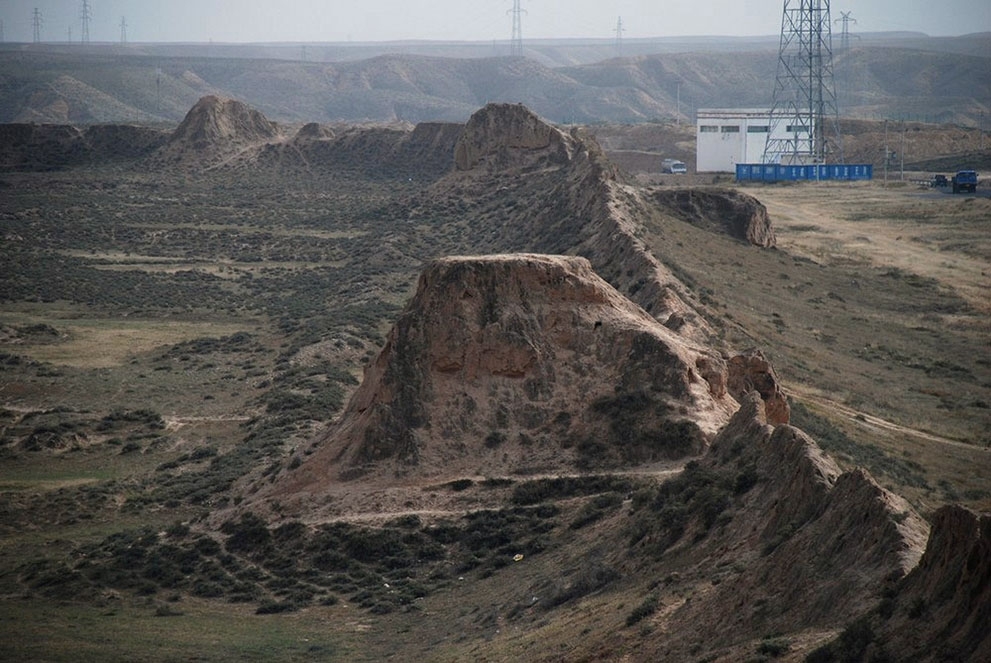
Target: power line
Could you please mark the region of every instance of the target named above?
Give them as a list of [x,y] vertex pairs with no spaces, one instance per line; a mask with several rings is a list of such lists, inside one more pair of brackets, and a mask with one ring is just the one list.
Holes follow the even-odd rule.
[[841,34],[841,49],[846,52],[849,48],[850,42],[849,23],[857,24],[856,19],[852,18],[852,12],[841,12],[841,18],[835,20],[834,23],[842,23]]
[[617,21],[617,24],[615,30],[615,43],[616,47],[617,55],[621,57],[622,55],[622,33],[626,30],[623,26],[622,17],[620,16]]
[[[778,62],[769,129],[765,146],[764,162],[797,163],[824,163],[834,160],[842,162],[837,105],[833,79],[831,23],[829,0],[785,0],[784,4]],[[781,123],[785,123],[785,131],[780,130]],[[831,131],[827,131],[827,123],[831,125]]]
[[523,51],[522,22],[521,17],[526,11],[521,8],[521,0],[514,0],[514,4],[513,9],[507,12],[512,14],[513,21],[511,45],[511,55],[517,57],[523,57]]
[[41,12],[38,8],[34,8],[32,15],[33,35],[33,43],[40,43],[41,39],[41,30],[43,23],[43,17]]
[[82,29],[81,36],[81,42],[85,44],[90,42],[89,24],[92,16],[88,0],[82,0],[82,7],[80,13],[81,25]]

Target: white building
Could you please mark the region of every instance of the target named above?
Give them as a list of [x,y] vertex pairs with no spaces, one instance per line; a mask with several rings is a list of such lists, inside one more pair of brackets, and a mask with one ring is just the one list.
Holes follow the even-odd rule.
[[[735,172],[737,163],[761,163],[772,124],[769,109],[698,109],[697,114],[697,172]],[[807,128],[796,123],[779,121],[774,130],[774,139],[796,141],[808,136]]]

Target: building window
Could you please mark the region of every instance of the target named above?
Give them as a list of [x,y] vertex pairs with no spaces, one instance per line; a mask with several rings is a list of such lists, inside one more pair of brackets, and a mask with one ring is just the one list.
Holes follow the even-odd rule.
[[747,128],[748,133],[769,133],[769,129],[770,129],[768,125],[752,125]]
[[718,132],[719,130],[718,126],[704,125],[700,126],[700,133],[711,133]]
[[724,125],[720,128],[722,133],[739,133],[741,128],[737,125]]
[[808,128],[804,125],[786,125],[786,133],[808,133]]

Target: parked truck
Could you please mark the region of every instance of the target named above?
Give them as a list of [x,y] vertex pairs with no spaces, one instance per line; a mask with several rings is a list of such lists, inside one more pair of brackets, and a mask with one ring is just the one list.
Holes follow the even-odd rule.
[[952,193],[968,192],[975,193],[978,179],[976,171],[972,170],[960,170],[951,179]]
[[683,162],[675,159],[664,159],[662,162],[662,173],[683,174],[687,173],[687,167]]

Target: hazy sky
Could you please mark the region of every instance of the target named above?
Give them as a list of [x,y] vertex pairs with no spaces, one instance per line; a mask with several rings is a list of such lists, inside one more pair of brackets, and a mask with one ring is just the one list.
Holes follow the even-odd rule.
[[[119,41],[121,18],[126,16],[128,41],[187,41],[248,42],[271,41],[374,41],[414,39],[492,41],[511,37],[511,0],[91,0],[90,41]],[[524,38],[556,37],[614,37],[618,17],[622,17],[625,38],[695,35],[771,35],[779,33],[783,0],[522,0]],[[910,30],[935,35],[954,35],[991,31],[991,2],[987,0],[850,0],[830,3],[834,20],[847,10],[858,22],[850,28],[855,32]],[[42,41],[66,41],[70,27],[75,41],[81,36],[81,0],[0,0],[0,13],[5,41],[32,41],[32,11],[37,6],[43,17]]]

